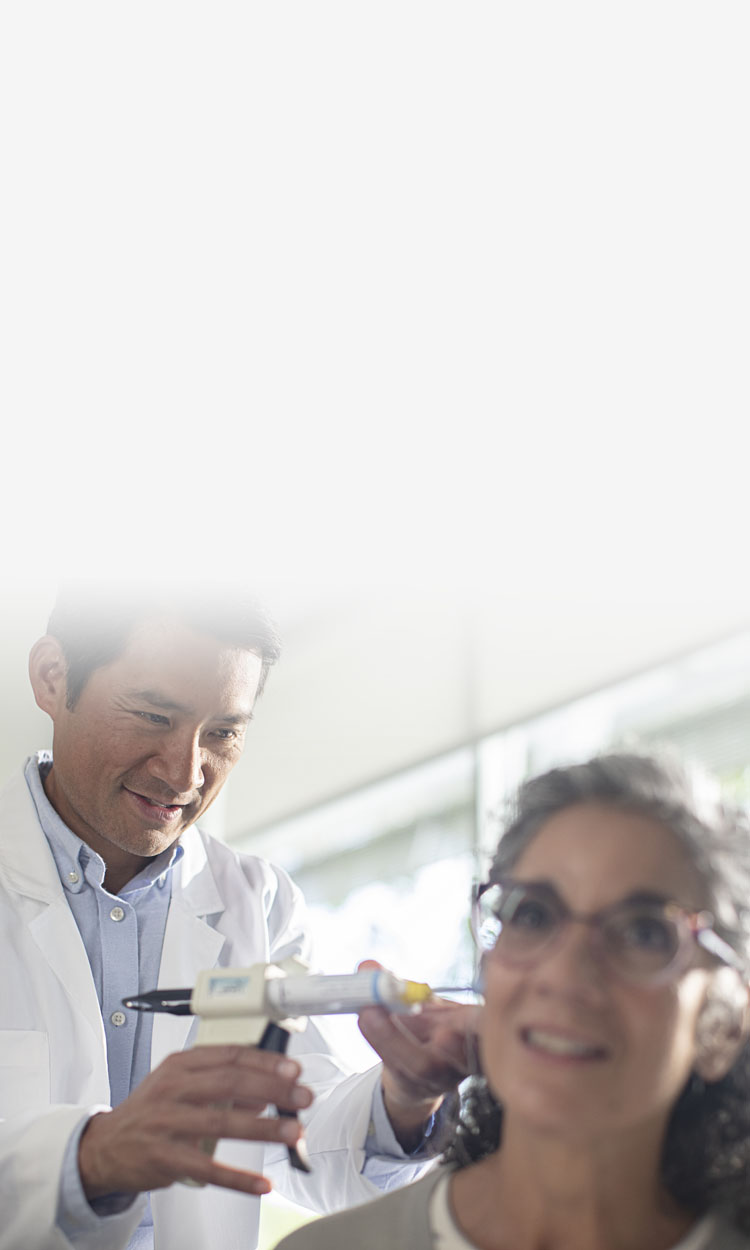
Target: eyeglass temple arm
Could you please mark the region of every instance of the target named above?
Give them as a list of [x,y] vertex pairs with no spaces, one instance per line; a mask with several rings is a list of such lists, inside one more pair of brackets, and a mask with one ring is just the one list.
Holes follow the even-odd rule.
[[746,979],[746,972],[743,962],[730,945],[715,933],[713,929],[696,925],[694,932],[697,943],[709,953],[736,970]]

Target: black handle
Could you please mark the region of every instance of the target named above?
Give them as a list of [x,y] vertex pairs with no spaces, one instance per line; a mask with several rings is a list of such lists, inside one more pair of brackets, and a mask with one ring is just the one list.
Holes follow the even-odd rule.
[[[275,1022],[271,1021],[266,1027],[258,1046],[259,1049],[285,1055],[290,1036],[289,1031],[285,1029]],[[304,1137],[295,1144],[288,1146],[289,1159],[291,1166],[298,1170],[310,1173],[312,1170]],[[296,1112],[276,1107],[279,1116],[293,1119],[297,1119]]]

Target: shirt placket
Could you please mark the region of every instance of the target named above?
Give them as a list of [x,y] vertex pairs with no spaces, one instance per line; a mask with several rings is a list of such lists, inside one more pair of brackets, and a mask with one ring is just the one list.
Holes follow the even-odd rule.
[[111,1105],[116,1106],[127,1097],[130,1091],[137,1022],[137,1014],[123,1010],[122,1000],[139,987],[138,933],[137,920],[134,907],[124,899],[113,897],[100,888],[97,892],[102,956],[102,1010],[108,1054]]

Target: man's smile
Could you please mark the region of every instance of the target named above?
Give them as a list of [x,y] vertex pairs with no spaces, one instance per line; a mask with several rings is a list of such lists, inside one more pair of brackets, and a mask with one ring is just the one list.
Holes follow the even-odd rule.
[[153,799],[126,786],[122,786],[126,793],[134,800],[140,811],[151,819],[155,819],[163,823],[169,823],[178,818],[189,805],[187,804],[165,803],[161,800]]

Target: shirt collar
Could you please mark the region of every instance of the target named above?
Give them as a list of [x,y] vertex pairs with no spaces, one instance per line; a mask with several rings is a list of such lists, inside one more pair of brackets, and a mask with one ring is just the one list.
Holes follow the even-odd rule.
[[[87,883],[101,888],[106,869],[103,859],[67,826],[50,802],[44,789],[43,781],[52,766],[52,753],[46,750],[39,752],[28,760],[25,770],[25,777],[35,805],[41,826],[50,846],[63,887],[70,893],[79,893]],[[120,892],[121,896],[140,894],[154,886],[161,888],[167,883],[171,871],[184,855],[184,848],[178,842],[149,860],[139,872]]]

